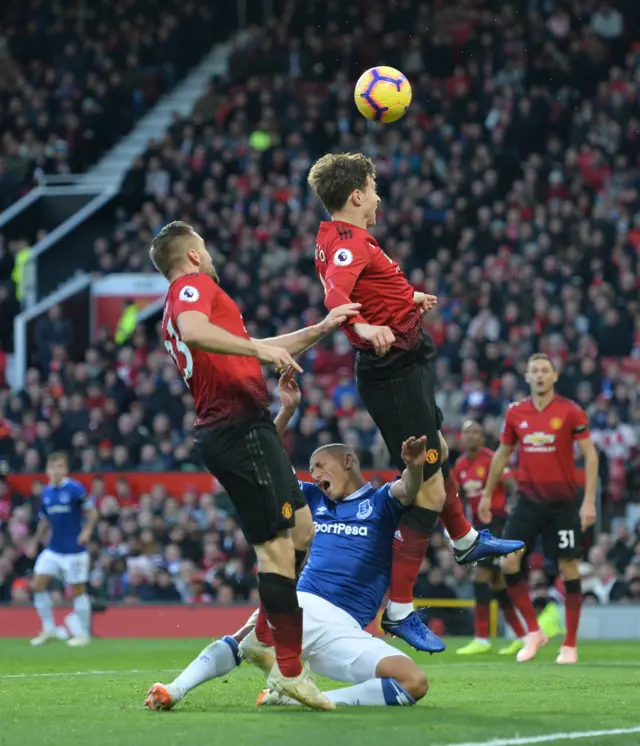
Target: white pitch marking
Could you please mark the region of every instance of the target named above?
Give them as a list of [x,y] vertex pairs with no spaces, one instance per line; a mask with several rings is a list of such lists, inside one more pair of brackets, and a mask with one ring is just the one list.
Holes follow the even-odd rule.
[[632,727],[634,728],[588,731],[562,732],[549,734],[538,736],[495,739],[484,741],[446,744],[446,746],[528,746],[533,744],[550,743],[561,741],[585,739],[586,738],[596,738],[606,736],[618,736],[634,734],[640,734],[640,727]]
[[89,676],[94,675],[122,675],[143,674],[148,675],[162,673],[179,673],[182,669],[155,669],[151,670],[137,669],[131,669],[129,670],[92,670],[64,672],[32,673],[8,674],[1,674],[0,679],[19,679],[38,678],[61,677]]

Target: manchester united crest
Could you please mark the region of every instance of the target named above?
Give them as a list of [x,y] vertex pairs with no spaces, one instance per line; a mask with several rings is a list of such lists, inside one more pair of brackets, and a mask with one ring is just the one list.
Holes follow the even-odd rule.
[[551,429],[556,431],[561,429],[563,422],[562,418],[557,417],[553,417],[550,421],[550,425]]
[[291,504],[289,502],[285,502],[282,507],[282,513],[283,517],[287,520],[291,518],[293,513]]
[[434,464],[438,461],[439,457],[438,450],[434,449],[427,450],[425,459],[428,464]]

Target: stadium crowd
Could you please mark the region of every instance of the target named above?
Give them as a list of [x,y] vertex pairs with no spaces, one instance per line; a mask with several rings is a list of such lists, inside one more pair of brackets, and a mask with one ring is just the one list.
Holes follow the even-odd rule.
[[[4,209],[44,174],[79,173],[92,165],[104,151],[129,131],[137,119],[183,76],[210,48],[213,42],[223,38],[232,28],[228,2],[212,4],[203,0],[163,2],[161,14],[157,0],[119,0],[110,3],[44,2],[40,0],[5,0],[0,38],[0,209]],[[158,23],[149,24],[149,16],[158,17]]]
[[[147,255],[150,239],[168,220],[183,219],[194,224],[213,250],[223,285],[240,304],[251,336],[272,336],[320,319],[323,295],[313,268],[314,236],[322,211],[305,186],[312,160],[327,150],[363,150],[375,159],[382,202],[376,236],[385,250],[401,264],[415,287],[439,295],[438,309],[424,319],[438,346],[439,401],[453,458],[461,451],[457,433],[465,418],[478,418],[486,428],[488,445],[495,446],[506,405],[527,393],[522,369],[533,350],[548,352],[561,372],[558,390],[586,408],[601,456],[605,523],[640,498],[640,301],[640,117],[640,33],[611,4],[577,0],[569,11],[562,2],[529,2],[526,16],[515,5],[473,0],[452,5],[401,0],[377,3],[371,13],[331,0],[320,3],[276,2],[277,22],[252,30],[234,45],[228,78],[215,80],[189,119],[177,119],[163,140],[152,144],[124,181],[119,225],[93,245],[93,271],[152,271]],[[24,392],[1,391],[0,455],[5,471],[39,472],[49,450],[69,450],[75,471],[86,472],[199,470],[193,447],[193,403],[151,324],[139,325],[130,340],[118,347],[105,332],[80,360],[69,360],[65,345],[73,326],[58,307],[40,321]],[[124,478],[115,495],[105,495],[97,478],[92,490],[102,517],[93,546],[92,590],[96,597],[112,600],[168,600],[229,602],[254,595],[253,557],[219,494],[168,495],[159,480],[149,494],[132,496]],[[355,448],[366,468],[384,469],[388,456],[370,417],[359,405],[353,378],[353,354],[343,334],[337,334],[302,357],[303,404],[284,441],[295,463],[303,468],[316,445],[340,439]],[[583,590],[593,602],[640,599],[640,529],[616,528],[612,534],[601,533],[585,558]],[[35,548],[30,543],[40,482],[27,497],[0,481],[0,600],[26,601]],[[414,103],[403,121],[390,127],[369,126],[352,105],[352,82],[363,69],[382,62],[402,69],[413,83]],[[455,567],[443,537],[432,543],[416,593],[432,597],[472,596],[466,570]],[[542,558],[532,558],[532,592],[548,588]]]

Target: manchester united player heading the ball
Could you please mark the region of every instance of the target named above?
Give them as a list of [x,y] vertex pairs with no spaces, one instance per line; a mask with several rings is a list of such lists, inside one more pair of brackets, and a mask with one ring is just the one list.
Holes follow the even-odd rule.
[[291,465],[281,445],[268,409],[269,399],[260,364],[271,364],[282,370],[301,370],[292,357],[316,343],[356,312],[356,304],[333,310],[321,324],[268,340],[250,340],[237,305],[220,287],[218,275],[202,239],[189,224],[179,221],[166,225],[153,240],[149,254],[156,268],[171,282],[165,302],[162,325],[165,345],[195,399],[197,444],[206,467],[215,475],[230,496],[247,540],[255,546],[258,562],[258,584],[261,606],[257,624],[270,627],[277,660],[269,677],[278,690],[313,708],[334,709],[335,705],[323,695],[301,663],[302,615],[296,592],[295,552],[290,530],[295,526],[296,512],[302,513],[311,530],[311,517]]
[[[511,539],[521,539],[529,548],[538,536],[542,537],[545,556],[558,559],[566,590],[566,635],[557,658],[559,664],[577,663],[577,637],[582,601],[579,561],[581,554],[582,535],[596,520],[595,496],[598,473],[598,457],[590,435],[586,413],[575,402],[554,393],[558,375],[551,360],[545,354],[535,354],[528,361],[526,377],[532,396],[510,406],[505,417],[500,446],[493,459],[484,494],[478,509],[480,518],[487,523],[492,519],[491,497],[516,446],[519,450],[519,496],[515,507],[508,519],[503,535]],[[512,601],[524,618],[528,628],[524,647],[517,655],[518,662],[530,661],[548,641],[538,623],[527,585],[521,573],[521,555],[502,559],[502,567]],[[579,505],[574,464],[574,442],[578,445],[584,457],[586,481],[583,502]]]
[[374,163],[362,154],[331,154],[323,157],[312,167],[308,179],[310,186],[321,200],[332,219],[321,224],[316,240],[315,263],[317,273],[325,289],[325,304],[329,311],[355,301],[361,304],[361,312],[348,320],[345,331],[357,351],[356,376],[359,395],[381,432],[396,467],[402,469],[401,444],[416,433],[427,434],[427,446],[423,486],[414,505],[403,514],[394,545],[389,604],[382,618],[382,629],[404,639],[419,650],[429,651],[431,643],[423,624],[413,610],[413,587],[435,524],[440,516],[453,541],[456,560],[460,563],[472,563],[489,556],[505,555],[522,547],[522,543],[497,539],[487,531],[477,532],[465,518],[454,481],[447,472],[444,440],[440,434],[441,414],[435,403],[434,343],[422,328],[422,314],[434,305],[436,297],[414,292],[397,263],[384,253],[368,229],[375,224],[379,198],[376,191]]

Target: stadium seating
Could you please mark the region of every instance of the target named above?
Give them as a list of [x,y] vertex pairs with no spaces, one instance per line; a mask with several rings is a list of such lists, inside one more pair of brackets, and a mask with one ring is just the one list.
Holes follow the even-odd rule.
[[[439,308],[424,319],[438,346],[439,400],[453,457],[459,453],[458,429],[467,416],[482,419],[493,447],[507,403],[524,395],[523,367],[530,352],[546,351],[562,371],[558,391],[579,401],[588,412],[601,457],[606,519],[620,513],[639,493],[640,361],[640,139],[638,132],[640,34],[625,15],[623,36],[611,35],[599,15],[585,11],[568,19],[532,1],[526,23],[508,5],[496,16],[491,0],[444,3],[384,2],[362,24],[349,4],[329,3],[273,3],[279,19],[235,41],[228,78],[215,81],[190,118],[176,121],[162,142],[154,143],[124,181],[121,221],[94,246],[94,271],[149,271],[148,240],[166,220],[182,218],[194,224],[212,249],[224,286],[241,305],[251,336],[270,336],[316,321],[322,314],[322,291],[313,274],[313,243],[321,209],[304,185],[309,165],[326,150],[364,150],[376,160],[382,205],[376,237],[402,266],[416,288],[439,295]],[[25,392],[0,394],[3,411],[0,457],[11,471],[39,472],[47,451],[63,448],[72,452],[75,470],[87,472],[193,470],[198,466],[191,433],[193,406],[151,323],[145,323],[121,349],[111,340],[98,341],[81,360],[68,360],[61,345],[35,346]],[[99,496],[102,521],[95,553],[94,593],[111,599],[144,600],[177,597],[187,601],[250,596],[253,591],[252,560],[235,523],[210,494],[166,494],[160,484],[133,509],[127,496]],[[359,406],[352,376],[352,353],[341,334],[302,357],[304,406],[284,442],[295,463],[303,467],[316,444],[340,439],[357,449],[366,468],[384,469],[387,455],[369,415]],[[407,117],[394,127],[369,127],[352,106],[352,80],[368,65],[382,62],[400,67],[413,81],[415,100]],[[34,522],[34,498],[14,495],[1,484],[0,601],[11,597],[11,584],[31,567],[27,538]],[[620,574],[619,592],[593,591],[598,602],[628,599],[633,578],[639,576],[640,526],[632,536],[602,534],[590,554],[584,577],[602,576],[605,566]],[[430,566],[441,565],[448,583],[456,572],[435,545],[425,566],[425,587],[429,587]],[[410,43],[399,43],[411,27]]]

